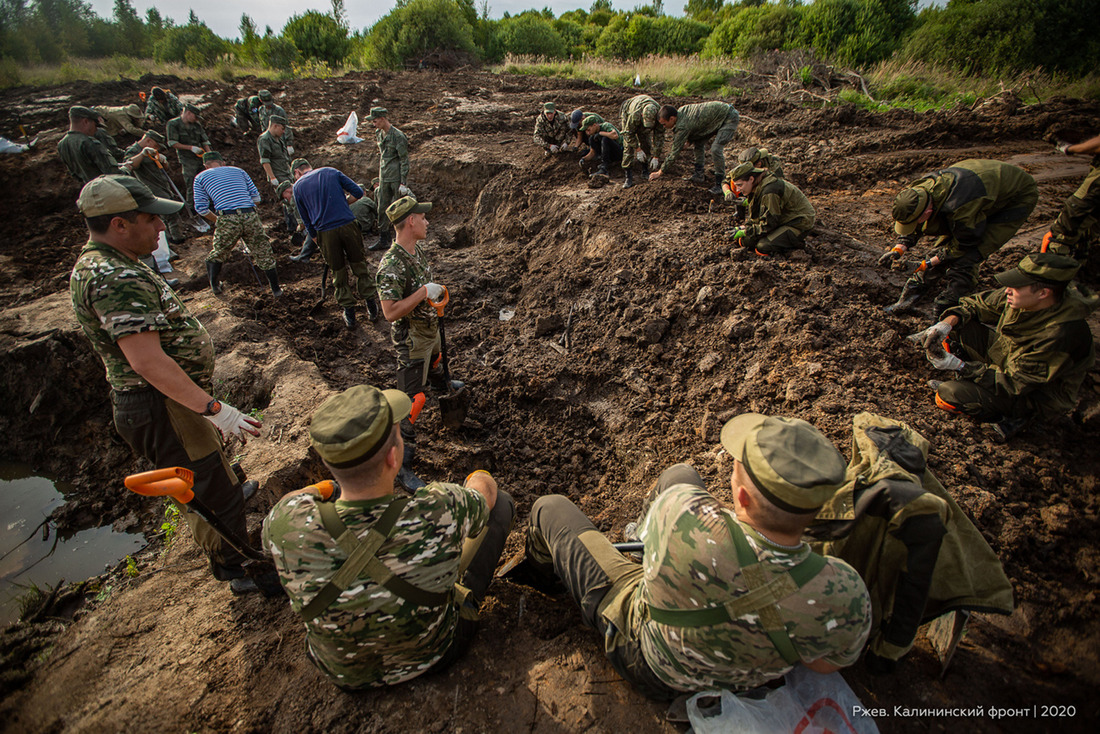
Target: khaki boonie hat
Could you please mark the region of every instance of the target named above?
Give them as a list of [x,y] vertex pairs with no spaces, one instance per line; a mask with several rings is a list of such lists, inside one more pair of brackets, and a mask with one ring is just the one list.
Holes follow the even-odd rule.
[[756,168],[752,162],[743,162],[733,169],[730,175],[732,181],[746,180],[752,176],[761,173],[765,173],[764,169]]
[[220,152],[214,151],[210,151],[203,154],[202,159],[204,163],[210,161],[223,161],[224,159]]
[[95,121],[98,125],[102,117],[97,111],[85,106],[73,106],[69,108],[68,114],[70,119],[89,119]]
[[103,175],[87,183],[82,189],[77,201],[77,207],[86,218],[137,211],[160,215],[176,213],[184,206],[183,202],[169,200],[156,197],[148,188],[134,177],[122,175]]
[[259,91],[257,95],[262,101],[267,102],[273,101],[274,98],[272,93],[268,90],[264,89]]
[[739,154],[738,160],[743,163],[746,162],[755,163],[762,157],[762,153],[760,149],[756,147],[751,147],[746,149]]
[[754,413],[747,413],[734,418],[724,425],[721,432],[721,443],[730,454],[744,466],[753,484],[769,502],[784,511],[799,514],[813,512],[825,504],[845,481],[846,463],[832,443],[812,425],[799,419],[766,416]]
[[1022,259],[1016,268],[998,274],[994,277],[1002,286],[1018,288],[1033,284],[1046,285],[1063,285],[1072,280],[1078,272],[1080,265],[1074,258],[1048,253],[1031,253]]
[[386,108],[380,107],[372,107],[367,117],[363,119],[370,121],[388,116],[388,112]]
[[303,158],[297,158],[292,161],[290,166],[292,171],[296,170],[302,167],[312,167],[308,160]]
[[425,202],[421,203],[411,196],[406,196],[399,199],[388,206],[386,210],[386,214],[392,224],[397,225],[412,213],[426,213],[430,211],[432,207],[432,202]]
[[143,114],[140,108],[137,104],[130,104],[124,108],[125,113],[132,118],[139,118],[143,116]]
[[346,468],[359,465],[373,457],[387,441],[393,427],[409,414],[412,400],[403,391],[394,389],[380,390],[370,385],[358,385],[326,399],[315,411],[310,424],[310,443],[324,461],[334,468]]
[[892,211],[892,216],[895,221],[895,232],[899,235],[908,235],[915,231],[919,225],[917,221],[927,208],[931,196],[926,188],[908,188],[900,192],[895,201]]
[[284,181],[279,184],[276,188],[276,193],[277,197],[282,198],[283,194],[288,190],[293,188],[292,182],[288,181]]

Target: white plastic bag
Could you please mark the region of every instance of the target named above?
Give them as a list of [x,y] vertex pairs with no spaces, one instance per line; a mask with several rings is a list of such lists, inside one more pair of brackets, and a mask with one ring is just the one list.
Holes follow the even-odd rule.
[[356,136],[358,123],[357,113],[352,110],[344,126],[337,132],[337,141],[342,144],[353,144],[361,142],[364,140]]
[[152,255],[160,273],[168,273],[173,271],[173,267],[169,260],[170,251],[165,232],[163,230],[159,235],[158,246]]
[[[738,696],[726,690],[696,694],[687,703],[687,712],[694,734],[813,734],[829,732],[837,734],[878,734],[878,729],[872,717],[855,713],[863,708],[853,692],[838,672],[822,676],[800,665],[787,674],[784,686],[769,692],[765,698],[757,700]],[[699,699],[720,697],[719,705],[701,708]]]
[[0,137],[0,153],[10,153],[15,154],[27,152],[30,148],[30,146],[23,144],[15,143],[4,137]]

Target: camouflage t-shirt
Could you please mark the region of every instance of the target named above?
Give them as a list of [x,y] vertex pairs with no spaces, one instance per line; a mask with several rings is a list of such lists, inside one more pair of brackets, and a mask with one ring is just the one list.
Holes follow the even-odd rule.
[[[719,606],[747,592],[726,518],[731,513],[703,488],[685,484],[672,486],[657,497],[646,516],[640,536],[644,544],[643,575],[633,599],[633,618],[641,621],[637,632],[647,664],[660,679],[676,690],[690,691],[711,688],[748,689],[784,675],[792,666],[785,662],[759,624],[757,614],[745,615],[731,622],[695,627],[677,627],[649,620],[649,607],[680,610]],[[855,662],[872,626],[870,599],[863,581],[851,565],[829,556],[825,568],[797,592],[779,602],[780,615],[797,652],[806,663],[822,658],[841,667]],[[758,557],[771,573],[795,567],[811,552],[805,542],[795,550],[776,545],[746,525],[739,524]]]
[[[358,581],[347,588],[325,612],[306,624],[308,646],[319,667],[345,689],[394,685],[418,676],[434,664],[451,645],[458,616],[453,602],[436,609],[410,603],[372,581],[364,571]],[[417,491],[403,511],[389,538],[374,556],[396,575],[427,592],[447,592],[457,583],[463,540],[481,531],[490,517],[487,503],[480,493],[455,484],[434,482]],[[305,493],[286,497],[275,505],[263,523],[263,545],[270,553],[295,612],[300,613],[340,568],[346,557],[323,525],[315,494]],[[336,501],[336,508],[348,529],[363,539],[395,498],[391,495],[374,500]]]
[[[376,280],[377,293],[380,300],[398,301],[404,299],[420,288],[433,280],[431,267],[421,246],[417,244],[414,249],[414,254],[410,255],[400,244],[395,242],[382,258],[377,271]],[[417,305],[406,318],[433,321],[437,319],[437,313],[425,299]],[[395,326],[403,320],[397,320]]]
[[108,381],[113,389],[123,391],[147,388],[150,384],[133,370],[117,343],[120,338],[149,331],[157,331],[162,349],[199,387],[210,388],[214,366],[214,352],[210,336],[200,322],[192,316],[174,291],[144,263],[129,259],[110,246],[90,240],[83,249],[72,271],[70,282],[71,299],[77,320],[105,367]]

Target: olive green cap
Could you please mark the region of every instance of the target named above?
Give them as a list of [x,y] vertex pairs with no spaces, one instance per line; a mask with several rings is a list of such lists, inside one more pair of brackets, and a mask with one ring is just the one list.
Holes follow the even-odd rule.
[[917,221],[927,208],[931,196],[926,188],[916,188],[910,187],[900,192],[895,201],[892,211],[892,216],[895,221],[895,232],[899,235],[908,235],[915,231],[919,225]]
[[410,413],[411,401],[407,394],[397,389],[380,390],[370,385],[358,385],[326,399],[316,410],[311,420],[309,432],[312,446],[326,463],[335,468],[347,468],[361,464],[375,455],[387,441],[393,427]]
[[545,102],[543,105],[543,110],[547,112],[552,112],[556,111],[555,103],[551,102]]
[[743,162],[755,163],[762,157],[762,153],[760,149],[756,147],[750,147],[741,152],[738,157],[739,162],[745,163]]
[[137,211],[160,215],[174,214],[184,206],[183,202],[175,201],[156,197],[149,188],[132,176],[120,175],[102,175],[85,184],[78,197],[77,206],[86,218]]
[[1080,265],[1076,260],[1070,257],[1047,252],[1029,254],[1022,259],[1016,268],[997,274],[994,278],[1003,286],[1017,288],[1033,284],[1046,285],[1063,285],[1071,281],[1078,272]]
[[368,115],[363,119],[370,121],[380,118],[388,117],[388,112],[386,108],[380,107],[372,107]]
[[303,158],[295,158],[291,163],[291,170],[294,171],[302,167],[312,167],[308,160]]
[[388,206],[386,210],[386,215],[393,225],[397,225],[412,213],[426,213],[430,211],[432,207],[432,202],[425,202],[421,203],[411,196],[406,196],[399,199]]
[[224,161],[224,159],[220,152],[214,151],[205,152],[202,156],[203,163],[210,161]]
[[73,106],[69,108],[68,114],[70,119],[89,119],[95,121],[98,125],[101,120],[101,115],[96,111],[91,108],[84,106]]
[[583,120],[581,124],[581,129],[586,129],[592,125],[596,124],[600,124],[603,120],[598,115],[592,114],[588,114]]
[[748,412],[732,419],[721,429],[721,444],[735,459],[742,463],[753,484],[767,500],[781,510],[798,514],[813,512],[825,504],[845,481],[846,463],[832,443],[812,425],[800,419],[767,416]]
[[272,93],[268,90],[264,89],[259,91],[257,95],[262,101],[267,102],[273,101],[274,98]]
[[287,119],[280,115],[271,115],[268,119],[269,124],[277,124],[285,126],[287,125]]
[[730,179],[733,181],[745,180],[756,174],[765,173],[764,169],[756,168],[753,163],[748,161],[739,164],[730,174]]
[[150,139],[160,145],[166,145],[166,139],[163,134],[155,130],[150,129],[143,131],[143,137]]
[[282,181],[276,188],[276,193],[277,197],[282,198],[283,194],[288,190],[293,188],[293,183],[289,181]]

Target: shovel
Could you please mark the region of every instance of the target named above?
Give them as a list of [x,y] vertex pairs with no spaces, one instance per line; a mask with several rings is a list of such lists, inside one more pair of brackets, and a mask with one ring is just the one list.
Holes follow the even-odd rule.
[[446,387],[446,394],[440,395],[439,400],[442,422],[445,427],[457,430],[464,422],[469,408],[469,391],[464,384],[456,390],[453,388],[449,368],[449,360],[445,335],[444,314],[445,307],[449,301],[449,292],[444,286],[442,300],[438,302],[428,301],[438,314],[443,374]]
[[[171,189],[179,199],[181,201],[185,202],[188,200],[181,193],[169,174],[156,156],[147,156],[156,164],[167,181]],[[187,211],[186,216],[192,227],[200,233],[207,233],[210,229],[210,224],[200,217]],[[184,212],[188,208],[185,203]]]

